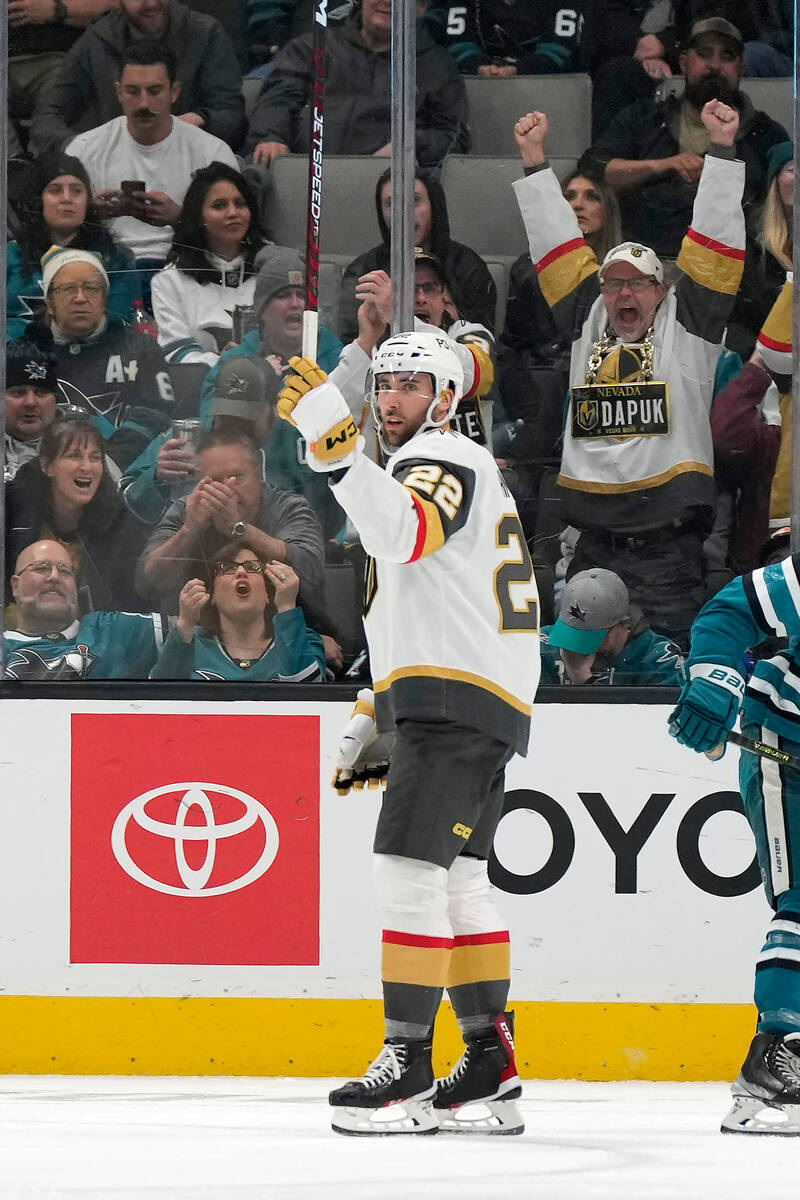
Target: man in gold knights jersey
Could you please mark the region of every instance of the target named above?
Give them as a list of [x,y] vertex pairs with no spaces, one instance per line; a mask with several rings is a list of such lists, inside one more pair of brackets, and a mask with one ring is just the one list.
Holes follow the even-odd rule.
[[[509,933],[492,900],[487,863],[503,803],[505,765],[514,753],[527,753],[531,707],[539,676],[539,612],[532,564],[516,508],[490,452],[451,426],[465,381],[459,348],[443,331],[423,331],[391,336],[373,353],[369,396],[379,441],[388,461],[384,470],[365,455],[360,433],[338,388],[308,359],[291,360],[297,375],[286,382],[278,412],[297,425],[309,445],[309,464],[330,474],[331,490],[356,527],[371,559],[364,616],[375,692],[364,689],[343,738],[334,782],[340,792],[380,771],[381,753],[374,738],[394,735],[394,747],[374,842],[373,875],[382,917],[382,972],[386,1026],[384,1047],[363,1077],[331,1092],[334,1130],[355,1134],[463,1132],[520,1133],[523,1127],[516,1101],[521,1091],[514,1058],[512,1014],[506,1011],[510,971]],[[452,1075],[436,1081],[431,1062],[432,1027],[446,986],[467,1045]]]
[[695,200],[692,219],[677,261],[679,275],[674,287],[666,288],[663,265],[651,248],[631,241],[612,248],[600,265],[583,237],[545,156],[548,117],[539,111],[523,115],[514,128],[527,176],[514,185],[542,290],[560,330],[571,338],[570,397],[558,483],[566,522],[582,531],[569,574],[600,565],[619,574],[655,629],[686,647],[690,625],[705,599],[706,567],[702,544],[712,525],[716,500],[712,441],[709,417],[725,326],[740,284],[745,252],[745,227],[741,203],[746,168],[734,155],[739,113],[714,99],[702,109],[702,120],[711,138]]

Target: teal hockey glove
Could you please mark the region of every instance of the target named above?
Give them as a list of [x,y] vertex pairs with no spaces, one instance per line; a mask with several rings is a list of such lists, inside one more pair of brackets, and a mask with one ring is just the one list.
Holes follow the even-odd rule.
[[715,664],[701,663],[690,667],[690,678],[681,691],[678,703],[669,718],[670,734],[683,744],[703,754],[723,743],[735,723],[744,691],[744,678],[732,668]]

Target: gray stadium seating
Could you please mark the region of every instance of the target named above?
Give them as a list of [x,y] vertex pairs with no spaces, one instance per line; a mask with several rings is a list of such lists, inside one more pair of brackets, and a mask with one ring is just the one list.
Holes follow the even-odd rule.
[[257,100],[261,93],[265,81],[263,78],[246,76],[242,81],[241,92],[244,101],[245,111],[245,116],[249,119]]
[[[500,158],[452,155],[446,160],[442,175],[442,183],[447,197],[452,238],[468,245],[487,260],[512,259],[529,249],[511,182],[523,177],[523,167],[520,158]],[[550,159],[555,172],[560,179],[575,167],[573,159]]]
[[[326,156],[324,165],[323,188],[323,209],[321,221],[321,247],[325,255],[346,256],[348,261],[373,246],[379,239],[374,200],[375,187],[378,177],[390,165],[387,159],[368,156]],[[275,241],[305,252],[307,204],[308,158],[302,155],[284,155],[274,161],[270,169],[270,192],[265,198],[265,221],[268,232]]]
[[550,124],[548,152],[557,157],[578,158],[589,145],[591,137],[591,80],[587,74],[539,75],[495,79],[472,76],[464,76],[469,105],[469,125],[472,136],[472,155],[512,156],[518,152],[512,128],[519,116],[534,109],[547,112]]
[[[748,96],[757,110],[763,111],[784,126],[791,138],[793,129],[794,109],[792,78],[760,78],[754,77],[741,79],[741,88]],[[662,81],[656,94],[659,99],[670,94],[682,94],[685,81],[681,76]]]

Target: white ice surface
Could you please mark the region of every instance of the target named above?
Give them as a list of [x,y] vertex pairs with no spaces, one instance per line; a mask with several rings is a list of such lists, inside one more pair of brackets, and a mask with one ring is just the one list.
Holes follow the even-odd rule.
[[728,1089],[724,1084],[526,1082],[522,1105],[527,1127],[522,1137],[429,1137],[345,1138],[330,1131],[327,1092],[335,1081],[299,1079],[56,1077],[0,1077],[0,1197],[4,1200],[429,1200],[606,1200],[783,1200],[800,1195],[800,1139],[719,1135],[719,1120],[728,1107]]

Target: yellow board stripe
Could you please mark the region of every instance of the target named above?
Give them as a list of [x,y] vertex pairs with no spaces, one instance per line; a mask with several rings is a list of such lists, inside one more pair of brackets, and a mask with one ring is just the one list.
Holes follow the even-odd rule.
[[713,476],[713,470],[708,464],[700,462],[687,462],[678,464],[663,473],[635,481],[616,484],[582,480],[559,474],[557,481],[559,485],[574,490],[594,493],[613,494],[626,493],[641,490],[660,485],[683,473],[698,473],[709,476]]
[[422,947],[383,942],[382,947],[381,977],[384,982],[433,987],[443,987],[447,984],[449,959],[452,952],[451,947]]
[[[358,1076],[385,1036],[382,1001],[299,998],[28,997],[0,995],[0,1074],[112,1074],[131,1075]],[[524,1078],[571,1078],[593,1080],[732,1080],[736,1076],[755,1028],[756,1012],[752,1005],[515,1002],[517,1063]],[[463,1043],[447,1003],[436,1024],[435,1064],[437,1076],[446,1074],[461,1054]]]
[[510,978],[510,946],[507,942],[495,944],[456,946],[452,951],[447,982],[447,987],[452,987],[492,980],[501,980]]
[[678,267],[697,283],[713,291],[735,295],[740,287],[744,263],[744,253],[740,258],[720,253],[710,247],[701,245],[686,236],[683,240],[677,263]]
[[468,672],[436,666],[420,665],[413,665],[398,669],[382,679],[373,683],[373,691],[376,693],[388,690],[398,679],[419,677],[442,678],[463,682],[486,690],[525,715],[530,715],[531,707],[496,684],[478,675]]

